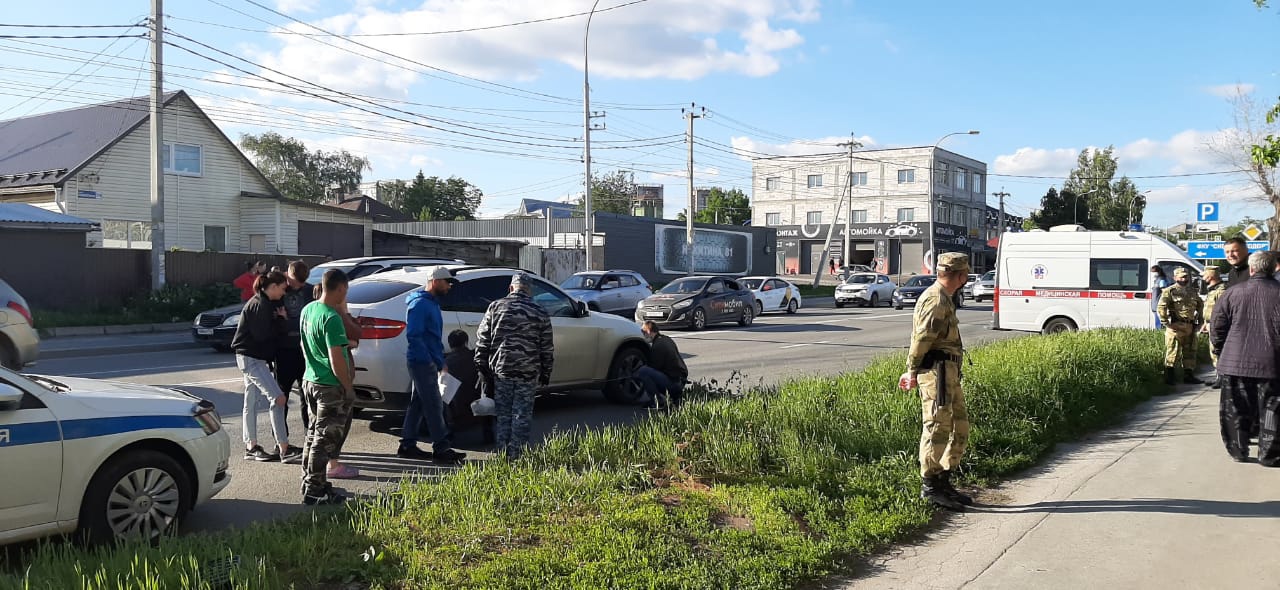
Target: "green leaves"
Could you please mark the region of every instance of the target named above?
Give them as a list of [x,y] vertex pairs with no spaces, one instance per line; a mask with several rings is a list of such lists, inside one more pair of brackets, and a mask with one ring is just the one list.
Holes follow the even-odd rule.
[[361,181],[363,172],[371,169],[368,159],[342,150],[335,152],[309,151],[303,142],[291,137],[286,138],[275,132],[267,132],[259,135],[245,134],[241,136],[240,147],[250,154],[259,170],[285,197],[310,202],[323,202],[333,194],[344,195],[354,193]]
[[435,176],[425,177],[424,172],[420,171],[410,184],[398,183],[403,188],[388,204],[420,221],[436,221],[473,220],[484,196],[481,190],[463,179],[454,176],[444,179]]

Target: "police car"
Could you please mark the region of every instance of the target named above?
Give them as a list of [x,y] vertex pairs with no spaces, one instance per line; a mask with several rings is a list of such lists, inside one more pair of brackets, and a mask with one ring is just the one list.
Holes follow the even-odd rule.
[[0,367],[0,544],[77,531],[89,542],[100,543],[120,539],[152,540],[171,530],[188,511],[219,493],[229,484],[228,463],[231,444],[213,404],[180,390],[85,379],[22,375]]

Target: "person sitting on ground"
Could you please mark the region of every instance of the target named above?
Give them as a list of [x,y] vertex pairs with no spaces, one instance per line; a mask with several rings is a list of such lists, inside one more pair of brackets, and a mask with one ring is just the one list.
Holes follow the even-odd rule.
[[448,336],[449,351],[446,356],[446,366],[450,375],[459,380],[460,386],[453,399],[448,405],[447,417],[452,421],[452,426],[457,428],[479,423],[483,429],[483,434],[485,442],[492,442],[494,435],[494,420],[493,416],[477,417],[472,413],[471,403],[480,398],[479,385],[479,372],[475,364],[474,351],[467,346],[469,338],[464,330],[454,330]]
[[675,343],[671,338],[660,333],[658,326],[652,321],[646,321],[642,326],[642,333],[651,347],[648,364],[638,369],[635,375],[645,388],[642,404],[653,408],[674,407],[681,402],[684,385],[688,378],[688,369]]

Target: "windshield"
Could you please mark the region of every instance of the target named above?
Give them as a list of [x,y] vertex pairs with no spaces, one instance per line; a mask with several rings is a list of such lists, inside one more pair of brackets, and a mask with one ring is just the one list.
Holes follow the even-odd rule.
[[701,292],[708,280],[704,279],[691,279],[687,278],[675,281],[662,288],[659,292],[665,294],[692,294]]
[[320,285],[324,274],[327,270],[336,268],[348,274],[355,268],[356,264],[341,264],[325,263],[312,268],[308,276],[307,283],[314,285]]
[[762,285],[764,281],[763,279],[741,279],[739,282],[744,288],[752,290],[759,290]]
[[995,271],[989,271],[983,275],[981,281],[995,281]]
[[904,286],[911,287],[915,287],[922,286],[926,287],[932,285],[936,280],[936,276],[932,275],[919,275],[908,280]]
[[561,289],[597,289],[599,286],[599,282],[602,276],[601,274],[578,274],[570,277],[560,284]]
[[872,275],[852,275],[846,280],[846,284],[873,284],[876,280],[876,276]]

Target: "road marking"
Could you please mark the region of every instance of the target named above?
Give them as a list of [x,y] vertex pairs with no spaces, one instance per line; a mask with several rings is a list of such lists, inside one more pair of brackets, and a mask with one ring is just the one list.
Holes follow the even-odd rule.
[[215,367],[233,368],[235,365],[229,365],[225,362],[220,362],[216,363],[208,363],[181,365],[154,367],[140,367],[131,369],[127,369],[104,371],[70,374],[65,376],[72,377],[92,377],[96,376],[139,372],[142,374],[154,374],[159,371],[174,369],[185,369]]
[[243,378],[232,378],[230,379],[224,379],[187,383],[177,384],[173,385],[176,387],[191,386],[200,386],[233,383],[243,383]]
[[818,345],[829,344],[829,341],[818,341],[820,342],[807,343],[803,343],[783,346],[779,349],[788,349],[801,347],[813,345]]

